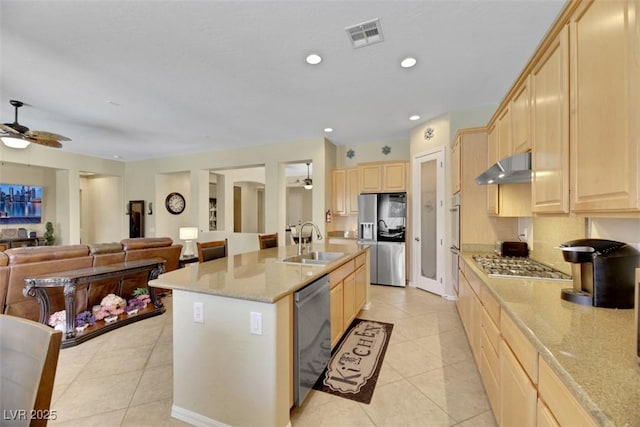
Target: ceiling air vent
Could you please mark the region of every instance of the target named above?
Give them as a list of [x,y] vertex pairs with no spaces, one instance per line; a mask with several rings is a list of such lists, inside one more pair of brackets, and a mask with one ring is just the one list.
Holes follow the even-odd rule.
[[379,18],[344,28],[354,48],[357,48],[384,41],[379,19]]

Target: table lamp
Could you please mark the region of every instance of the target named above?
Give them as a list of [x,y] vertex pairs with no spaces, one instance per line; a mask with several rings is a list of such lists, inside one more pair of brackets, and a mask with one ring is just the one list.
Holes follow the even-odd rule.
[[192,241],[193,240],[197,239],[198,235],[198,231],[197,227],[179,227],[179,238],[185,241],[185,246],[183,254],[183,257],[191,257],[195,255],[193,248]]

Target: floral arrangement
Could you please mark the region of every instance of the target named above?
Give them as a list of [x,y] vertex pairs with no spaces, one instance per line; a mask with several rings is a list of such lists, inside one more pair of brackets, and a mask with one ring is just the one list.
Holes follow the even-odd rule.
[[100,311],[98,311],[95,315],[95,319],[98,320],[102,320],[107,317],[113,316],[115,315],[116,316],[123,313],[124,309],[118,306],[114,305],[102,305]]
[[140,309],[144,308],[147,304],[137,297],[136,297],[129,300],[127,305],[124,309],[127,314],[132,314]]
[[76,316],[75,323],[77,327],[81,327],[85,325],[92,326],[96,323],[96,319],[92,313],[88,311],[83,311]]
[[150,296],[147,294],[137,295],[136,298],[137,300],[141,301],[142,305],[142,307],[144,307],[149,303],[151,302]]
[[48,324],[54,328],[59,325],[65,325],[66,323],[66,310],[61,310],[50,315],[49,319]]
[[122,298],[114,294],[109,294],[103,298],[100,304],[102,306],[108,306],[123,307],[126,305],[126,301]]

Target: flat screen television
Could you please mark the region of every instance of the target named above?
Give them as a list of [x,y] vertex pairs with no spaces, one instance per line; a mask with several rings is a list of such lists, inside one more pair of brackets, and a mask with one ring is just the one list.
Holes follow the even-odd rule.
[[5,224],[30,224],[41,223],[43,187],[23,184],[12,184],[0,183],[0,225]]

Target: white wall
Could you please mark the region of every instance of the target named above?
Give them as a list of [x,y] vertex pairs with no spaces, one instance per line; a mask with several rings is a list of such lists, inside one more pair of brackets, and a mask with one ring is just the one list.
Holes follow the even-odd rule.
[[[82,193],[81,217],[82,225],[80,233],[80,243],[101,243],[119,241],[116,236],[124,234],[128,235],[128,216],[126,216],[126,209],[122,211],[118,209],[118,204],[113,202],[122,199],[122,177],[84,177],[79,180]],[[118,230],[123,227],[122,216],[127,220],[126,227],[120,232],[114,234],[114,230]],[[145,202],[145,218],[148,211],[148,206]]]

